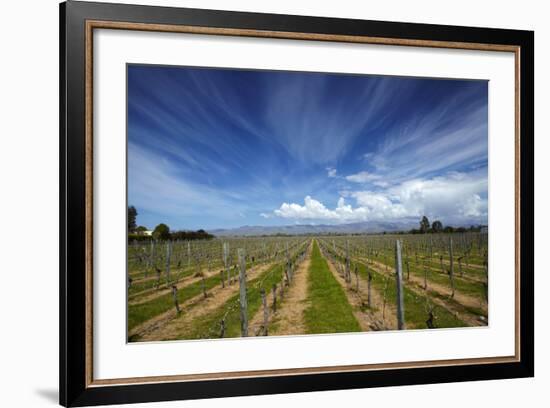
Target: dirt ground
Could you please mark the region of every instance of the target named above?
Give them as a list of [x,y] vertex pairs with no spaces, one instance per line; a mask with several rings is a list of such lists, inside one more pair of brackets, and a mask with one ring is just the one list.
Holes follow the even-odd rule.
[[[140,341],[151,341],[172,339],[177,338],[178,334],[190,329],[194,320],[221,306],[239,290],[239,284],[234,284],[223,288],[219,285],[209,290],[207,299],[201,294],[190,299],[186,302],[180,305],[182,311],[179,318],[174,308],[146,322],[132,330],[130,335],[137,334],[140,336]],[[265,264],[251,269],[247,271],[247,279],[251,280],[256,278],[274,264]],[[196,306],[200,303],[200,308]]]
[[[293,280],[289,288],[286,289],[282,303],[279,303],[277,311],[272,320],[275,324],[273,329],[269,331],[269,335],[293,335],[305,333],[304,312],[307,307],[308,280],[308,276],[311,259],[311,245],[310,243],[305,259],[299,266],[295,272]],[[258,318],[263,319],[263,314]]]
[[[471,326],[479,326],[486,325],[486,323],[479,320],[479,316],[464,312],[449,302],[448,302],[430,295],[430,299],[433,303],[446,309],[457,316],[462,321]],[[478,299],[463,294],[455,290],[454,300],[458,303],[467,307],[480,308],[485,312],[487,312],[487,304]],[[409,279],[408,288],[418,294],[423,295],[424,291],[423,286],[424,283],[423,278],[411,274]],[[450,297],[451,291],[450,287],[428,281],[428,289],[443,295]],[[370,267],[380,273],[385,273],[385,267],[381,264],[375,261],[374,264],[369,264]]]
[[[172,289],[171,290],[172,284],[177,286],[178,290],[184,287],[188,286],[197,282],[203,278],[200,276],[195,276],[195,274],[191,274],[191,275],[181,279],[176,283],[171,283],[167,289],[165,283],[162,284],[161,289],[149,289],[136,293],[131,296],[129,301],[129,305],[137,305],[141,304],[146,303],[156,298],[164,295],[168,293],[171,293]],[[202,272],[204,275],[205,279],[219,273],[219,271],[210,271],[203,269]],[[145,293],[150,293],[149,295],[140,297],[134,300],[131,298],[136,298],[134,297],[142,295]]]

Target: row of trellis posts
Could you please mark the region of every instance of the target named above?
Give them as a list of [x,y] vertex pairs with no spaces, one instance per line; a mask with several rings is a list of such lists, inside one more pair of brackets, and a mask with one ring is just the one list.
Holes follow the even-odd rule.
[[[404,299],[402,257],[402,245],[400,240],[395,240],[395,261],[397,325],[399,330],[405,329],[404,312]],[[241,335],[247,338],[248,332],[247,296],[246,289],[246,258],[244,248],[237,249],[239,269],[239,294],[241,329]],[[226,279],[228,286],[232,284],[234,278],[231,274],[231,269],[229,259],[229,243],[224,242],[222,248],[222,256],[224,269],[220,271],[222,288]],[[455,295],[453,243],[452,237],[449,237],[448,245],[449,251],[449,275],[451,290],[451,298]],[[351,261],[349,253],[349,240],[346,240],[345,265],[344,278],[347,283],[351,285]],[[172,252],[172,242],[167,242],[166,247],[166,262],[165,266],[166,280],[170,283],[170,263]],[[287,260],[284,272],[288,285],[292,277],[293,270],[287,242],[286,255]],[[267,335],[267,325],[268,315],[265,288],[260,290],[264,312],[264,330]],[[181,310],[178,301],[176,285],[172,285],[172,291],[175,307],[179,315]],[[371,284],[372,276],[369,271],[368,282],[368,305],[371,306]],[[358,290],[359,281],[357,267],[355,267],[355,272]],[[151,241],[151,255],[155,252],[154,242]],[[276,303],[276,285],[274,285],[273,291],[274,301]],[[158,280],[160,281],[160,271],[157,267]],[[333,240],[333,250],[336,254],[336,248]],[[202,288],[206,298],[206,287]],[[281,291],[281,298],[284,290],[282,284]],[[222,333],[225,324],[222,320]],[[424,286],[427,288],[426,275]],[[407,259],[406,264],[408,271],[409,267]],[[190,253],[189,242],[187,249]],[[226,275],[224,279],[224,271]]]
[[[399,330],[405,329],[404,308],[403,270],[402,251],[402,244],[400,240],[395,240],[395,267],[396,289],[396,312],[397,326]],[[448,241],[449,261],[449,268],[448,272],[451,291],[450,297],[453,298],[455,294],[454,267],[453,240],[450,236]],[[349,240],[346,240],[345,255],[345,266],[342,272],[346,283],[351,284],[351,260],[349,248]],[[367,302],[368,307],[371,308],[371,286],[372,276],[369,270],[368,275]],[[359,282],[357,266],[355,268],[357,291],[359,290]],[[427,289],[427,271],[425,268],[424,285],[424,289]],[[332,242],[333,248],[333,252],[337,254],[334,239]],[[409,273],[409,262],[406,260],[407,274]],[[483,263],[487,271],[487,260]],[[486,299],[487,297],[487,285],[485,285],[486,291]],[[442,256],[440,256],[440,261],[442,265]],[[460,265],[460,271],[462,271],[461,264]]]
[[[246,262],[244,249],[238,249],[238,256],[240,268],[239,281],[239,299],[240,311],[241,333],[241,337],[249,337],[249,331],[247,291],[246,276]],[[291,284],[295,270],[295,266],[292,262],[287,242],[285,251],[286,259],[283,279],[280,284],[280,298],[282,302],[284,295],[284,287]],[[266,337],[268,333],[269,307],[267,303],[267,296],[265,288],[261,287],[260,293],[263,312],[263,323],[261,327],[261,331]],[[273,313],[277,308],[277,285],[275,282],[272,287],[273,301],[272,306]],[[225,326],[225,318],[220,323],[222,329],[222,333],[220,337],[223,337],[223,329]],[[300,255],[298,262],[304,259],[305,255],[305,250]]]
[[[241,334],[242,337],[249,337],[249,332],[248,311],[247,288],[246,261],[246,256],[244,248],[238,248],[237,253],[239,269],[239,274],[238,278],[239,286],[239,299]],[[225,241],[222,246],[222,253],[224,268],[221,272],[221,278],[222,288],[225,287],[224,280],[227,279],[227,284],[232,285],[234,277],[231,274],[231,269],[229,261],[229,245]],[[289,286],[294,274],[294,266],[291,259],[288,244],[287,242],[285,251],[286,257],[284,276],[280,289],[280,300],[284,295],[284,285]],[[262,301],[263,313],[263,320],[262,331],[265,336],[268,332],[269,308],[267,304],[267,298],[265,289],[261,287],[260,292]],[[172,292],[174,304],[177,314],[181,313],[181,309],[179,305],[176,285],[172,285]],[[272,308],[275,313],[277,306],[277,284],[273,284],[272,290],[273,298]],[[227,312],[220,322],[220,337],[224,337],[226,326]],[[167,259],[166,263],[167,273],[167,279],[169,279],[169,266],[171,250],[171,245],[167,243]],[[305,256],[305,250],[301,255],[301,261]],[[223,276],[225,271],[226,277]],[[207,293],[204,291],[205,297]]]

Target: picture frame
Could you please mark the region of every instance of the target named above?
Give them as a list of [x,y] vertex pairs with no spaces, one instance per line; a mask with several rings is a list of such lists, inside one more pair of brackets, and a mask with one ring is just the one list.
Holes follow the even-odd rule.
[[[529,31],[312,17],[70,1],[60,4],[60,339],[60,405],[80,406],[330,390],[527,377],[534,376],[534,52],[534,33]],[[418,360],[384,363],[293,367],[274,369],[215,372],[179,375],[127,376],[120,378],[97,379],[94,374],[94,356],[99,346],[94,343],[94,247],[97,235],[94,231],[94,169],[100,164],[94,154],[94,110],[99,108],[94,100],[94,33],[101,29],[140,32],[217,36],[227,38],[256,38],[333,44],[360,44],[421,49],[471,50],[513,54],[515,67],[514,88],[514,163],[506,163],[514,168],[515,247],[514,260],[515,297],[508,300],[514,304],[514,355],[452,359]]]

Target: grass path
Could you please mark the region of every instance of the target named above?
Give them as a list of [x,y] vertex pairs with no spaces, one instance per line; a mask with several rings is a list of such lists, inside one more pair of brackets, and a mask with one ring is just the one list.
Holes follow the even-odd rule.
[[[352,283],[348,286],[343,276],[339,275],[335,264],[329,259],[327,259],[331,271],[345,289],[348,300],[354,307],[354,312],[364,331],[371,330],[397,330],[396,307],[392,304],[391,300],[387,300],[384,307],[383,294],[371,286],[371,307],[368,306],[368,280],[360,274],[352,276]],[[357,279],[359,279],[359,285],[357,285]]]
[[343,276],[339,274],[332,262],[325,257],[325,259],[333,276],[341,286],[343,289],[348,302],[352,307],[354,316],[361,327],[361,331],[371,331],[376,325],[370,314],[366,313],[363,300],[360,295],[356,290],[353,285],[349,285],[345,280]]
[[310,334],[331,333],[356,332],[361,331],[361,327],[354,315],[353,310],[347,299],[346,295],[343,289],[331,272],[327,262],[321,254],[317,242],[314,240],[308,279],[309,286],[307,299],[308,306],[304,313],[304,318],[306,329],[306,333]]

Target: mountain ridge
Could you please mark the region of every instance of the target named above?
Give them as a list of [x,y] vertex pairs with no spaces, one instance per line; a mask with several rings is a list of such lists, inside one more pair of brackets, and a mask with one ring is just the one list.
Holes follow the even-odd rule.
[[254,226],[247,225],[235,228],[221,229],[212,229],[206,232],[218,236],[247,236],[270,235],[275,235],[279,234],[292,235],[331,233],[335,234],[370,233],[393,232],[408,230],[417,226],[418,222],[382,222],[368,221],[366,222],[344,224],[323,224],[317,225],[305,224],[301,224],[277,226]]

